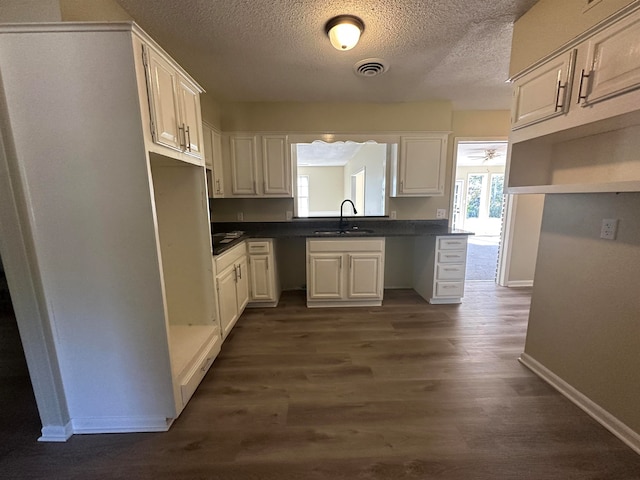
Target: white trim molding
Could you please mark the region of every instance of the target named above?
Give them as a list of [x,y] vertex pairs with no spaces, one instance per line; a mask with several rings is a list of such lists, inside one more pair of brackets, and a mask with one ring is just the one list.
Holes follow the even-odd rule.
[[522,287],[532,287],[533,285],[533,280],[516,280],[512,281],[508,281],[506,285],[508,287],[515,287],[513,288]]
[[637,453],[640,454],[640,434],[636,432],[610,413],[583,394],[529,355],[523,352],[519,358],[520,362],[545,381],[608,430]]
[[73,435],[73,431],[72,426],[70,422],[63,426],[44,426],[41,430],[42,435],[38,439],[39,442],[65,442]]
[[72,420],[73,434],[113,433],[157,432],[163,432],[168,430],[172,423],[173,419],[163,417],[151,416],[145,416],[141,417],[106,417],[84,418],[77,418]]

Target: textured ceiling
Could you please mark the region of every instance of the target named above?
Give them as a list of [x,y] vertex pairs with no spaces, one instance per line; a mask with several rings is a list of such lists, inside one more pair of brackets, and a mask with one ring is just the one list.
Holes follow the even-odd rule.
[[[452,100],[455,109],[505,109],[509,108],[510,88],[506,83],[513,23],[538,0],[180,0],[117,0],[122,7],[216,98],[223,101],[378,102],[404,102],[434,100]],[[352,13],[363,19],[366,27],[360,42],[353,50],[345,52],[334,50],[324,32],[324,25],[333,15]],[[365,78],[354,75],[353,64],[368,58],[381,58],[388,64],[390,70],[379,76]]]

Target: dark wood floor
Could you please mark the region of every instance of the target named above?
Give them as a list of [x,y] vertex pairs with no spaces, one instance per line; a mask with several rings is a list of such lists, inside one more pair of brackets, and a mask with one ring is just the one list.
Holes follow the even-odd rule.
[[[0,427],[0,478],[129,479],[338,479],[462,479],[466,480],[497,479],[640,479],[640,457],[516,361],[524,345],[530,290],[497,288],[492,282],[471,282],[461,306],[430,306],[413,292],[405,290],[388,291],[382,308],[305,309],[303,293],[286,292],[278,308],[247,310],[224,345],[223,350],[183,414],[167,433],[75,436],[65,444],[36,444],[39,426],[28,392],[3,384],[3,418]],[[7,402],[17,403],[7,410]]]

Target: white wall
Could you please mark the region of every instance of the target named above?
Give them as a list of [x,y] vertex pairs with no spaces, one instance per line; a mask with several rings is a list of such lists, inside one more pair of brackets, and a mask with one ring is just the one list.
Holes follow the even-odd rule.
[[[350,192],[351,186],[350,184],[352,175],[365,168],[365,208],[364,215],[384,215],[385,192],[384,189],[385,185],[386,165],[387,146],[382,144],[365,144],[349,162],[345,168],[345,192]],[[350,195],[344,198],[350,198]]]

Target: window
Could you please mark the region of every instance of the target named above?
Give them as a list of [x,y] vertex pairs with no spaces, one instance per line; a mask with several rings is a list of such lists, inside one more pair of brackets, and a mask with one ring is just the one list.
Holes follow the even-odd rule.
[[309,217],[309,175],[298,175],[298,180],[297,184],[298,188],[297,195],[298,193],[298,217]]
[[482,174],[468,174],[467,201],[466,218],[479,218],[481,209],[482,197],[482,193],[484,181],[486,175]]
[[489,218],[500,218],[502,214],[503,202],[503,194],[504,178],[504,174],[491,174],[490,190],[489,211]]

